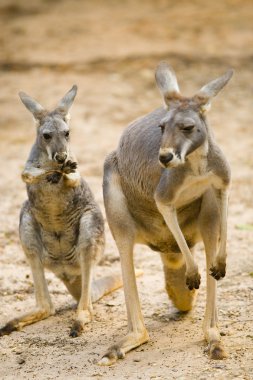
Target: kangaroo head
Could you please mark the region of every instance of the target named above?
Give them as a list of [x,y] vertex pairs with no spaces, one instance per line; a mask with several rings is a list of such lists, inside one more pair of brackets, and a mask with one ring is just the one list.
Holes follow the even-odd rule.
[[224,87],[233,75],[233,70],[229,70],[222,76],[212,81],[200,89],[196,95],[190,98],[183,97],[180,92],[175,74],[172,68],[165,62],[161,62],[156,69],[156,81],[164,99],[165,104],[168,111],[166,115],[159,125],[161,129],[162,135],[161,143],[159,153],[159,162],[164,167],[175,167],[184,163],[189,155],[202,145],[204,144],[207,138],[207,128],[205,118],[205,113],[210,107],[211,98],[217,95],[220,90]]
[[56,108],[51,112],[46,111],[38,102],[23,92],[19,93],[20,98],[25,106],[33,115],[37,125],[37,138],[36,143],[40,149],[48,155],[49,160],[54,160],[62,164],[68,157],[69,153],[69,125],[68,127],[69,116],[68,112],[73,102],[77,92],[77,87],[75,84],[71,89],[61,100]]

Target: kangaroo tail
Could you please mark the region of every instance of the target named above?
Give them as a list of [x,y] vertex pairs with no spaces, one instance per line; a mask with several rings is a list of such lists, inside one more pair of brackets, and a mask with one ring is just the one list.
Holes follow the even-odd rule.
[[[93,281],[92,286],[91,295],[92,303],[97,301],[104,296],[114,291],[123,286],[123,282],[122,277],[120,273],[116,273],[116,274],[109,275]],[[143,270],[136,270],[135,272],[137,278],[143,274]]]

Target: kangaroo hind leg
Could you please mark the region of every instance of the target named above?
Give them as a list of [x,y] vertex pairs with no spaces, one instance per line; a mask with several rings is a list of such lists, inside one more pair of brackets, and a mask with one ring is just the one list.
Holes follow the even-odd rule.
[[23,248],[31,268],[34,284],[36,303],[36,307],[35,309],[9,321],[7,324],[0,329],[0,336],[9,334],[13,331],[19,330],[25,326],[42,320],[55,313],[55,311],[50,298],[44,273],[44,270],[41,257],[43,247],[38,237],[38,233],[32,216],[25,206],[21,214],[20,227],[20,237]]
[[104,248],[104,227],[102,217],[98,209],[94,208],[93,210],[84,213],[80,221],[79,234],[78,243],[76,249],[79,257],[81,270],[81,278],[77,277],[76,281],[77,283],[68,288],[78,300],[77,315],[73,325],[71,329],[70,336],[75,337],[80,336],[85,324],[89,323],[92,319],[92,301],[91,297],[92,287],[92,278],[94,265],[96,264],[102,255]]
[[107,219],[121,257],[121,265],[124,289],[128,320],[128,334],[110,347],[99,363],[101,365],[111,365],[119,359],[123,358],[127,352],[141,345],[149,339],[147,331],[144,325],[138,294],[133,258],[133,250],[135,238],[135,224],[127,208],[127,202],[121,187],[120,180],[113,158],[111,156],[111,162],[107,161],[105,165],[104,182],[104,197]]

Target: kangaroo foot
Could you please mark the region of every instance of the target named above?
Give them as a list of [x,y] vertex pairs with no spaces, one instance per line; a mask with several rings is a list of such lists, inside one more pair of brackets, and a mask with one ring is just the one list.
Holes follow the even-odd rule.
[[87,310],[81,310],[83,311],[79,311],[78,314],[77,318],[74,322],[70,332],[70,336],[74,338],[80,336],[84,328],[84,326],[90,322],[91,322],[92,318],[92,314]]
[[214,343],[210,343],[208,351],[209,351],[209,355],[211,359],[216,360],[221,360],[225,359],[228,356],[221,342],[212,342]]
[[149,339],[148,333],[147,332],[145,328],[144,331],[140,333],[130,333],[126,336],[120,341],[116,344],[110,347],[107,352],[101,359],[98,363],[99,365],[104,366],[109,366],[115,363],[118,359],[122,359],[124,358],[126,353],[131,350],[135,348],[148,341]]

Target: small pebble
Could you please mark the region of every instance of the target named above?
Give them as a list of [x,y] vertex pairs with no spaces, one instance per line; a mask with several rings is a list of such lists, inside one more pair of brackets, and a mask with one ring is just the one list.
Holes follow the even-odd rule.
[[21,355],[22,353],[23,352],[18,350],[16,351],[14,350],[16,355]]
[[227,367],[226,366],[222,364],[217,364],[212,367],[214,368],[219,369],[223,369]]
[[21,365],[25,363],[25,359],[21,357],[20,356],[17,360],[17,363]]

